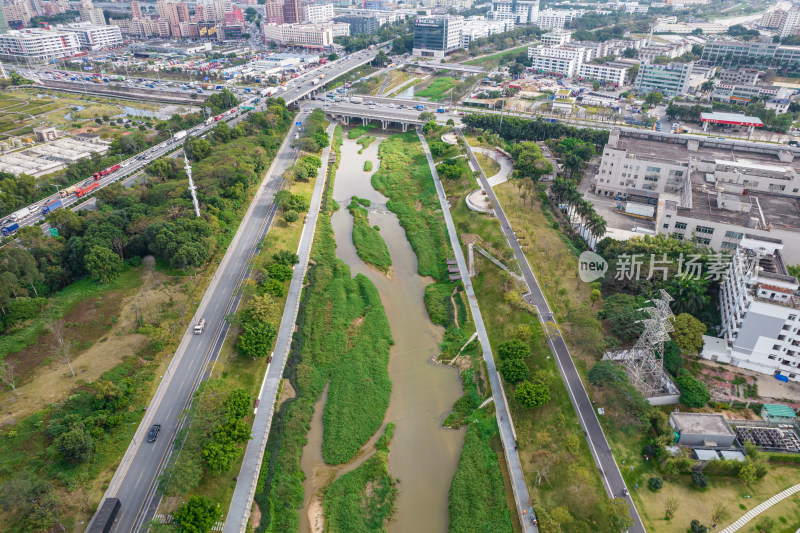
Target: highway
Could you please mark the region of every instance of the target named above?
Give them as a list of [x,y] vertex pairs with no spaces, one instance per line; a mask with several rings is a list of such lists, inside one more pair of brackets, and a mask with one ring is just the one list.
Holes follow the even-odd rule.
[[[172,454],[174,437],[187,421],[184,415],[198,384],[209,375],[228,332],[229,325],[223,318],[236,311],[241,295],[236,291],[239,285],[248,275],[248,261],[269,229],[276,211],[274,197],[281,185],[283,172],[294,162],[297,154],[290,146],[290,141],[298,133],[300,126],[292,125],[241,223],[206,292],[193,319],[193,324],[203,317],[208,325],[202,335],[193,335],[191,326],[187,329],[130,444],[104,496],[120,498],[122,506],[112,531],[123,532],[137,531],[153,517],[160,501],[160,494],[157,490],[157,479]],[[330,69],[331,78],[340,75],[374,56],[375,52],[356,59],[346,60]],[[305,83],[298,83],[296,87],[288,89],[281,94],[288,102],[295,102],[309,92]],[[153,423],[162,424],[161,434],[155,443],[145,443],[145,436]],[[136,171],[126,167],[126,177]],[[301,122],[306,111],[302,111],[296,122]]]
[[646,533],[632,499],[624,494],[626,486],[604,433],[567,346],[558,329],[555,318],[545,298],[503,209],[464,136],[462,130],[458,128],[457,133],[465,141],[473,167],[477,171],[482,189],[486,192],[508,243],[511,248],[520,267],[529,291],[524,297],[529,304],[535,306],[550,348],[554,356],[598,470],[609,498],[625,498],[635,525],[627,530],[631,533]]

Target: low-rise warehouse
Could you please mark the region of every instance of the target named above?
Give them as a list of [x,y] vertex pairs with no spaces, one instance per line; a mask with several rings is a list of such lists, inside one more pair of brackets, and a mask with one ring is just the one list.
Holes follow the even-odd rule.
[[736,439],[736,435],[722,414],[672,412],[670,416],[669,422],[677,436],[677,444],[689,446],[703,446],[728,447],[732,445]]

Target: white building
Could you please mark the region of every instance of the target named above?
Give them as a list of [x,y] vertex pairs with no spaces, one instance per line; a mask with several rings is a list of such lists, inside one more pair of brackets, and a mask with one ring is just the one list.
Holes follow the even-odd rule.
[[303,22],[308,23],[317,23],[331,20],[334,16],[333,4],[304,4],[302,7]]
[[721,339],[704,337],[705,344],[702,357],[770,375],[780,375],[791,381],[800,381],[800,335],[797,331],[800,327],[800,298],[797,294],[799,284],[797,279],[787,274],[780,252],[760,249],[755,251],[740,246],[734,252],[727,276],[721,287],[719,302],[722,321]]
[[782,39],[796,33],[800,24],[800,10],[791,10],[786,13],[781,22],[777,32],[777,35]]
[[263,31],[265,40],[272,43],[289,46],[294,46],[310,48],[329,48],[333,43],[333,24],[263,24]]
[[461,30],[461,47],[467,48],[473,40],[508,31],[513,30],[515,23],[511,20],[488,20],[482,17],[476,17],[466,19]]
[[556,29],[541,36],[541,41],[542,45],[547,46],[558,46],[563,45],[571,41],[571,32],[560,29]]
[[575,59],[552,57],[540,55],[535,55],[530,58],[532,62],[531,70],[543,74],[556,75],[568,78],[573,77],[577,72],[579,64],[579,60]]
[[624,83],[627,70],[626,68],[614,66],[583,63],[579,67],[577,76],[582,80],[601,81],[621,87]]
[[11,30],[0,35],[0,57],[7,59],[26,59],[36,61],[48,60],[72,56],[80,52],[80,44],[77,36],[73,33],[57,31],[51,31],[35,28],[20,30]]
[[61,31],[70,32],[77,36],[79,42],[82,48],[92,51],[116,47],[121,46],[123,42],[120,27],[113,25],[104,25],[100,26],[84,23],[61,26],[56,26],[56,30]]
[[573,20],[581,17],[586,11],[582,9],[573,9],[569,10],[547,10],[538,12],[537,25],[542,29],[559,29],[564,28],[567,24]]
[[529,47],[528,52],[529,59],[535,55],[566,59],[575,59],[579,64],[586,60],[587,49],[578,46],[569,48],[565,47],[547,47],[541,46],[539,47]]
[[489,19],[496,20],[509,20],[517,24],[536,24],[538,20],[539,8],[539,0],[493,0],[491,9],[487,14]]

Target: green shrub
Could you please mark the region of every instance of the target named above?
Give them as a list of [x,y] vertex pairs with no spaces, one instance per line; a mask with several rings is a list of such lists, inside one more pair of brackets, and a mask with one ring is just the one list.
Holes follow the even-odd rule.
[[708,484],[708,477],[705,473],[701,472],[693,472],[691,476],[691,480],[694,485],[700,488],[705,488]]
[[675,380],[676,384],[681,391],[680,402],[689,407],[698,408],[704,406],[710,399],[710,394],[707,388],[702,382],[690,375],[684,375],[679,377]]
[[663,485],[663,482],[661,478],[655,477],[651,477],[648,482],[650,489],[657,491],[661,489]]
[[372,161],[368,160],[364,162],[364,165],[363,170],[366,172],[372,171],[373,165]]
[[378,230],[369,225],[367,210],[360,206],[355,196],[348,207],[353,218],[352,241],[360,258],[366,263],[374,266],[383,272],[387,272],[392,263],[391,257],[386,244]]

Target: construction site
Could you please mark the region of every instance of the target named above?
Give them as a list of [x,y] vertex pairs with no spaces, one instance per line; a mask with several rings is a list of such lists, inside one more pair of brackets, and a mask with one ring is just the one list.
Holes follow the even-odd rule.
[[[80,139],[67,137],[53,141],[35,145],[27,149],[16,152],[6,153],[0,157],[0,171],[15,175],[26,174],[36,178],[65,169],[67,165],[88,157],[93,153],[104,155],[108,152],[110,143],[97,137]],[[22,141],[16,138],[0,142],[0,150],[5,151],[23,147]]]

